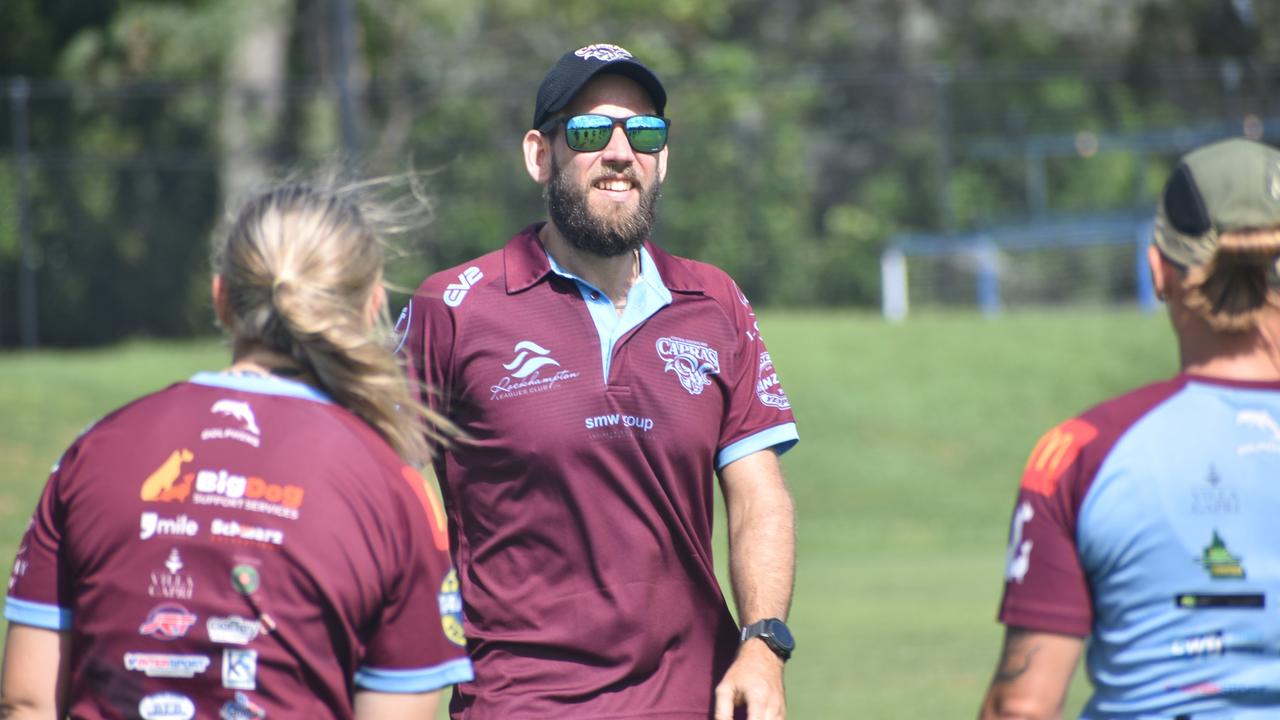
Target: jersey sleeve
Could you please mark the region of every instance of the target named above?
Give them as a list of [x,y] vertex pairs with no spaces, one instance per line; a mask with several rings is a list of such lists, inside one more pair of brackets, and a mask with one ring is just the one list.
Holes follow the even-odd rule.
[[737,285],[726,278],[732,299],[726,302],[735,330],[736,341],[731,376],[727,377],[729,397],[717,447],[715,465],[717,469],[757,451],[773,448],[781,455],[795,445],[799,438],[789,400],[780,383],[778,375],[763,339],[752,307]]
[[400,528],[395,546],[386,549],[395,560],[387,564],[395,574],[386,581],[385,601],[355,680],[357,687],[380,692],[403,693],[426,692],[473,679],[473,670],[465,648],[466,643],[462,625],[462,603],[457,575],[450,563],[443,508],[420,474],[404,465],[392,482],[398,486],[396,497],[401,500],[397,507]]
[[1076,532],[1079,501],[1090,482],[1096,465],[1091,459],[1098,430],[1087,421],[1077,418],[1058,425],[1040,439],[1027,461],[1013,514],[1006,557],[1005,588],[999,618],[1005,625],[1086,638],[1090,634],[1093,618],[1091,595],[1076,545]]
[[72,590],[68,568],[59,562],[65,516],[62,490],[72,472],[79,444],[72,446],[53,469],[17,551],[9,582],[4,616],[10,622],[63,632],[71,628],[73,603]]

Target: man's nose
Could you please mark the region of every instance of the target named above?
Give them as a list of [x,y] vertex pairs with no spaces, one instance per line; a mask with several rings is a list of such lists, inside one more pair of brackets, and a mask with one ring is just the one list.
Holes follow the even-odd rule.
[[609,142],[602,151],[602,159],[606,162],[619,163],[632,162],[635,158],[635,154],[631,147],[622,127],[614,127]]

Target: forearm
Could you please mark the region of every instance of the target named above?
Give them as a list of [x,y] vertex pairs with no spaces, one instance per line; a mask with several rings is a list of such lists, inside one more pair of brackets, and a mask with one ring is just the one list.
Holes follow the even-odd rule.
[[70,634],[12,623],[8,627],[3,666],[0,670],[0,718],[19,720],[53,720],[65,714],[67,681],[70,653]]
[[739,461],[723,469],[729,530],[730,574],[740,622],[744,625],[769,617],[786,618],[792,598],[795,567],[795,524],[794,505],[772,451],[765,451]]
[[1001,657],[980,711],[980,720],[1053,720],[1060,717],[1071,678],[1083,648],[1083,639],[1057,634],[1029,631],[1011,626],[1007,631]]

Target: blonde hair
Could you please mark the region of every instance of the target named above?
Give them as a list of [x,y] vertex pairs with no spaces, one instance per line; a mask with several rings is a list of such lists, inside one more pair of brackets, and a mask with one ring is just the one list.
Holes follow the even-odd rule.
[[1280,256],[1280,228],[1224,232],[1218,239],[1218,246],[1212,259],[1203,265],[1188,268],[1184,281],[1185,304],[1207,322],[1213,330],[1221,332],[1246,332],[1256,327],[1261,314],[1269,308],[1280,307],[1280,299],[1276,263]]
[[339,404],[353,412],[380,434],[406,461],[420,466],[430,459],[430,441],[443,442],[457,433],[453,425],[421,404],[411,389],[410,382],[390,348],[391,328],[385,305],[371,326],[369,319],[372,299],[382,281],[386,245],[374,227],[391,227],[405,216],[404,207],[375,203],[370,192],[380,181],[331,189],[290,181],[251,198],[214,242],[211,267],[221,278],[232,317],[229,330],[237,355],[257,347],[290,358]]

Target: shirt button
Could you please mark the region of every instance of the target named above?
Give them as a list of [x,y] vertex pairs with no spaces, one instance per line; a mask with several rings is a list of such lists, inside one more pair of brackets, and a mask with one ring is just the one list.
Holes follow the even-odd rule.
[[590,298],[594,301],[598,301],[600,298],[600,293],[596,291],[592,291],[590,295]]

